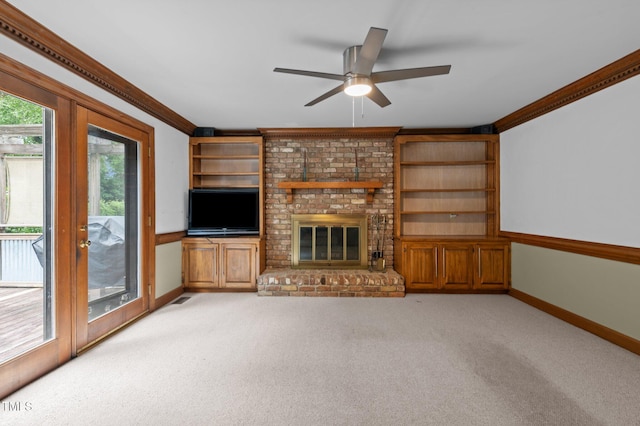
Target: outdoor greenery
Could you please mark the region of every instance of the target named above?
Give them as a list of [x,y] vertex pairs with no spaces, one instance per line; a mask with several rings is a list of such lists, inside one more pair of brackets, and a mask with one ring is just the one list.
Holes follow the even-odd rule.
[[22,227],[17,226],[15,227],[5,227],[3,230],[4,233],[21,233],[38,234],[42,234],[44,228],[40,227],[26,227],[28,226]]
[[125,210],[125,206],[124,201],[120,200],[114,200],[108,201],[104,200],[100,200],[100,215],[105,216],[124,216]]
[[[0,125],[40,124],[43,124],[43,110],[41,106],[21,99],[6,93],[0,91]],[[42,144],[42,137],[38,136],[29,136],[24,138],[24,142],[30,144]]]
[[[100,215],[107,216],[123,216],[125,211],[124,200],[124,190],[122,182],[124,182],[124,159],[122,155],[101,155],[100,190],[101,195],[100,208]],[[43,124],[43,110],[41,106],[14,96],[10,94],[0,91],[0,125]],[[1,232],[12,233],[42,233],[42,227],[21,227],[4,227]],[[42,136],[27,136],[22,138],[25,144],[42,144]],[[10,188],[4,188],[6,195],[10,195]]]
[[124,156],[120,154],[118,155],[101,155],[101,161],[100,184],[101,197],[100,206],[100,214],[104,216],[124,216],[125,209],[124,200],[124,189],[123,185],[124,179]]
[[[24,100],[0,91],[0,125],[43,124],[43,110],[41,106]],[[8,233],[17,233],[42,234],[42,227],[24,226],[15,226],[13,227],[4,227],[1,232]],[[38,136],[28,136],[23,138],[24,144],[42,144],[42,137]],[[9,195],[9,187],[5,189],[7,197]]]

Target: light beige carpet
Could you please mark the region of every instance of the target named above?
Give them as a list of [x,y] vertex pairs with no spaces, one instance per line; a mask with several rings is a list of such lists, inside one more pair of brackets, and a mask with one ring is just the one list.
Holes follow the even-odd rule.
[[31,410],[14,411],[0,410],[0,424],[29,425],[479,425],[640,425],[640,357],[504,295],[409,295],[403,299],[298,298],[260,298],[253,294],[193,294],[184,304],[169,304],[74,360],[5,399],[3,403],[29,403]]

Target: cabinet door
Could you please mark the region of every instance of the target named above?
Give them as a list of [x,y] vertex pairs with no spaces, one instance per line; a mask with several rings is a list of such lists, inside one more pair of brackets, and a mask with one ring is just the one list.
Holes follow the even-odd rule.
[[509,286],[509,250],[507,244],[500,243],[492,244],[488,243],[486,244],[478,244],[475,248],[476,255],[475,264],[477,276],[475,277],[474,288],[479,289],[507,289]]
[[217,288],[219,283],[218,274],[218,244],[207,242],[196,242],[192,243],[183,243],[183,279],[185,288]]
[[404,259],[403,268],[405,272],[406,287],[409,289],[438,289],[438,249],[435,244],[421,243],[406,243],[403,248]]
[[443,244],[441,247],[440,284],[441,288],[446,289],[471,289],[473,281],[473,244]]
[[256,281],[257,275],[256,260],[258,248],[257,244],[245,243],[222,243],[221,287],[226,288],[251,289],[256,289]]

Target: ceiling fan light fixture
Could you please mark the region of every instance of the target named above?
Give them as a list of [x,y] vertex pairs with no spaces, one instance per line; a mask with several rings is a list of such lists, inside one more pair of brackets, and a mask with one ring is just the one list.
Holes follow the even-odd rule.
[[275,68],[273,72],[280,72],[341,81],[341,84],[309,102],[305,106],[312,106],[343,91],[349,96],[358,97],[366,96],[382,108],[392,104],[376,85],[381,83],[439,75],[448,74],[452,65],[399,69],[377,72],[372,72],[382,47],[383,42],[388,30],[380,28],[371,27],[362,45],[351,46],[343,51],[343,74],[337,74],[293,69]]
[[357,97],[366,95],[372,91],[372,85],[370,79],[366,77],[351,77],[345,81],[344,86],[344,91],[347,95]]

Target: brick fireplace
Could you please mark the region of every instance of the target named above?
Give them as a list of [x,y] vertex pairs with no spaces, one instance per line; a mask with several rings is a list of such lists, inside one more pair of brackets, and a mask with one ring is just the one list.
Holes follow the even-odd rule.
[[[265,188],[266,272],[258,279],[258,292],[262,295],[294,295],[315,295],[317,286],[326,295],[404,295],[404,279],[393,270],[393,139],[399,128],[348,129],[263,129],[265,147],[264,184]],[[375,240],[370,220],[375,215],[384,216],[387,220],[385,232],[376,240],[381,240],[382,256],[387,266],[386,272],[370,271],[361,267],[353,270],[313,269],[292,269],[292,215],[307,215],[311,214],[328,215],[344,214],[364,216],[368,222],[366,256],[368,261],[374,251],[380,251],[378,247],[372,247],[371,242]],[[302,182],[305,178],[309,182],[375,181],[382,182],[382,187],[375,190],[370,203],[367,199],[367,189],[357,188],[325,188],[297,189],[287,197],[287,191],[279,187],[280,182]],[[285,283],[287,290],[274,290],[276,283]],[[303,287],[304,291],[293,290],[292,280],[300,283],[297,288]],[[335,291],[328,291],[327,282],[331,282]],[[346,288],[354,284],[354,292]]]

